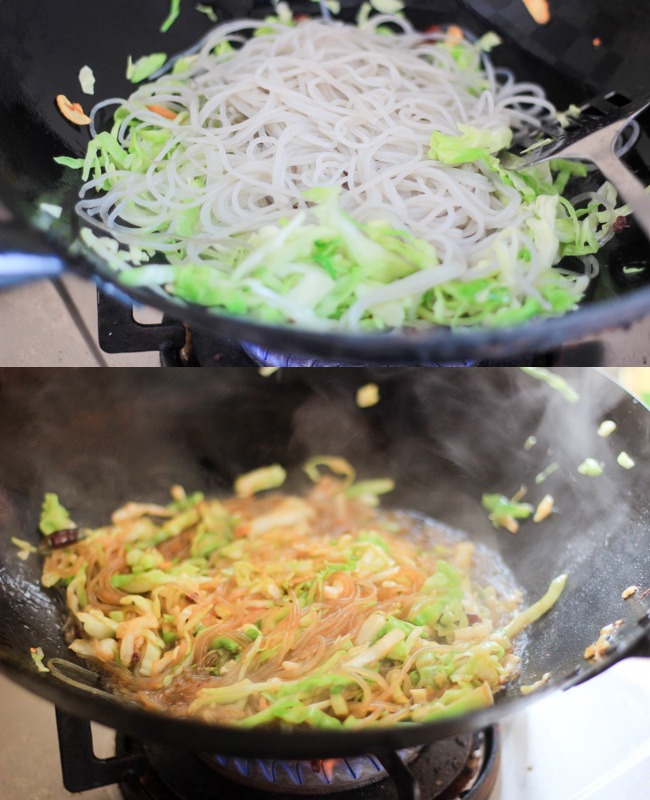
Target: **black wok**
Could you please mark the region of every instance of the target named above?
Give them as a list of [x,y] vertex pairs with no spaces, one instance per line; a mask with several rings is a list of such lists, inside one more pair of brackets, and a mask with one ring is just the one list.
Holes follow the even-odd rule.
[[[183,0],[180,18],[165,35],[157,30],[167,10],[167,0],[71,0],[43,3],[36,0],[4,0],[0,5],[0,200],[6,207],[0,217],[0,286],[38,274],[58,274],[64,265],[131,303],[114,282],[114,275],[98,257],[81,253],[74,244],[79,229],[73,210],[78,187],[78,173],[65,172],[51,160],[55,155],[84,153],[89,134],[63,120],[53,100],[60,93],[84,101],[87,110],[94,100],[129,94],[133,87],[125,79],[126,58],[160,50],[170,54],[181,51],[200,38],[211,25],[207,17],[196,12],[193,3]],[[270,326],[217,313],[146,289],[132,289],[130,298],[164,309],[172,319],[186,320],[198,327],[276,350],[339,359],[358,359],[378,363],[421,363],[466,358],[501,358],[522,352],[545,351],[603,329],[628,324],[650,311],[650,289],[647,272],[647,243],[633,224],[600,253],[601,273],[580,310],[560,318],[534,321],[508,329],[453,332],[443,328],[383,335],[323,334],[286,326]],[[547,26],[536,26],[519,0],[480,0],[417,0],[407,3],[407,14],[419,28],[453,21],[478,34],[496,28],[507,43],[493,53],[497,63],[512,67],[519,77],[542,83],[560,109],[610,89],[633,93],[648,82],[642,66],[647,62],[650,8],[646,3],[612,3],[607,0],[566,0],[553,9],[553,18]],[[261,0],[214,0],[220,20],[244,16],[265,16],[271,5]],[[83,64],[91,65],[97,78],[95,98],[81,96],[77,75]],[[645,134],[629,162],[644,178],[650,158]],[[41,201],[59,204],[65,209],[60,220],[54,222],[38,210]],[[293,2],[295,12],[317,14],[317,6],[310,2]],[[343,1],[350,19],[359,2]],[[627,266],[640,266],[640,272],[623,272]],[[599,47],[593,46],[593,37],[602,39]],[[33,257],[15,260],[16,253]]]
[[[539,695],[521,696],[518,687],[551,672],[550,684],[539,693],[574,686],[638,647],[647,633],[649,600],[636,597],[624,602],[620,593],[631,584],[650,586],[650,503],[647,492],[650,463],[650,413],[605,376],[582,369],[569,374],[582,399],[574,406],[553,390],[516,370],[286,370],[264,379],[251,369],[161,371],[3,370],[0,377],[0,670],[68,712],[154,741],[227,754],[301,758],[383,751],[430,741],[489,724],[533,701]],[[46,656],[76,660],[64,643],[62,628],[65,616],[56,592],[39,587],[40,558],[18,559],[11,535],[37,542],[36,528],[43,491],[57,491],[79,524],[94,526],[104,521],[110,511],[130,498],[164,502],[172,482],[214,493],[227,491],[237,473],[275,460],[289,466],[291,485],[301,484],[300,465],[307,456],[324,452],[347,456],[365,476],[391,475],[398,485],[388,504],[418,510],[468,532],[472,539],[500,553],[531,601],[541,596],[552,577],[568,571],[568,585],[554,610],[529,629],[521,679],[499,694],[492,708],[436,723],[352,732],[237,730],[153,714],[120,700],[37,672],[28,648],[41,645]],[[532,503],[551,492],[559,512],[542,524],[525,523],[517,536],[492,528],[479,502],[483,491],[515,492],[525,482]],[[625,623],[612,650],[598,663],[584,661],[583,650],[598,637],[601,627],[620,618]],[[363,411],[355,405],[355,389],[371,379],[380,384],[381,402]],[[578,475],[576,467],[588,455],[604,461],[605,473],[596,479]],[[618,429],[608,440],[596,436],[597,424],[606,417],[617,421]],[[539,487],[533,477],[554,459],[561,467]],[[629,472],[616,465],[616,455],[624,448],[637,463]],[[522,445],[534,433],[539,442],[527,452]]]

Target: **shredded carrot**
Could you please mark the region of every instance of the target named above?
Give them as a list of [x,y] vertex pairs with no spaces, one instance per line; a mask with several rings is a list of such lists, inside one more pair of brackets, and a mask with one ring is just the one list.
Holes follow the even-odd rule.
[[595,37],[592,41],[593,46],[595,47],[599,47],[601,44],[601,40],[599,37]]
[[251,527],[250,524],[244,523],[240,523],[234,528],[233,533],[234,538],[241,538],[246,537],[249,535]]
[[522,0],[527,10],[536,23],[541,24],[546,24],[550,21],[551,17],[548,2],[548,0]]
[[455,44],[463,41],[464,37],[462,29],[458,26],[454,25],[450,25],[447,29],[447,37],[448,35],[447,43]]
[[162,106],[153,104],[151,105],[146,105],[147,109],[162,116],[167,119],[174,120],[178,114]]

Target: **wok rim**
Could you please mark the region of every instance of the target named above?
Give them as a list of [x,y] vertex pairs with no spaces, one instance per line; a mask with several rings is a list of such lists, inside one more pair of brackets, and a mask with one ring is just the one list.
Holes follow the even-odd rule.
[[528,695],[506,697],[495,705],[436,722],[395,724],[389,727],[374,726],[362,731],[282,730],[267,728],[246,729],[207,723],[181,717],[171,717],[159,712],[142,709],[135,704],[100,696],[93,697],[81,689],[59,682],[53,676],[24,670],[0,656],[0,672],[19,685],[52,703],[57,709],[148,741],[194,750],[233,756],[245,756],[291,760],[352,756],[392,751],[407,747],[429,744],[455,735],[488,727],[555,691],[567,689],[591,679],[622,659],[633,655],[634,648],[650,642],[642,623],[650,618],[649,611],[601,660],[579,667],[561,683],[543,688]]

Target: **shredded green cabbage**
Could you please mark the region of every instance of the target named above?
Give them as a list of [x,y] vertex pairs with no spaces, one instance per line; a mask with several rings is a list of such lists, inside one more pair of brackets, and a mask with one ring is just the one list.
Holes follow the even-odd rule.
[[632,469],[635,465],[635,461],[625,451],[621,451],[617,457],[617,462],[622,468],[627,469]]
[[503,527],[515,534],[518,529],[517,519],[528,519],[534,511],[533,506],[527,503],[521,503],[514,499],[509,499],[505,496],[500,494],[484,494],[482,497],[482,504],[484,508],[490,512],[489,517],[494,527]]
[[180,11],[180,0],[170,0],[170,5],[168,15],[161,25],[160,30],[162,32],[166,32],[176,20],[178,18]]
[[617,427],[616,423],[612,420],[604,420],[600,425],[597,431],[597,435],[603,438],[607,438],[615,431]]
[[556,462],[552,462],[551,464],[535,476],[535,483],[540,484],[544,481],[559,468],[559,464]]
[[599,477],[603,472],[603,467],[602,463],[591,457],[586,457],[577,469],[580,474],[590,477]]
[[30,554],[38,552],[36,547],[35,547],[28,542],[17,537],[11,537],[11,541],[18,549],[17,557],[22,560],[27,560]]
[[[166,53],[159,52],[143,56],[139,58],[134,62],[130,56],[128,57],[126,75],[127,79],[133,83],[139,83],[143,81],[161,67],[163,66],[167,59]],[[110,146],[110,141],[105,137],[106,142],[105,147]]]
[[35,648],[31,647],[30,650],[31,657],[35,663],[37,671],[43,673],[47,673],[51,671],[48,668],[44,666],[43,662],[45,657],[43,649],[41,647]]
[[506,626],[505,631],[507,637],[511,639],[546,613],[556,603],[564,588],[568,578],[567,574],[562,574],[554,579],[549,586],[548,590],[541,598],[519,614]]
[[211,22],[216,23],[218,20],[217,14],[212,6],[197,3],[195,6],[196,11],[200,13],[205,14]]
[[521,367],[520,369],[528,375],[547,384],[553,389],[557,391],[567,400],[572,403],[579,402],[580,396],[577,391],[558,373],[544,368],[534,367]]
[[284,482],[286,478],[286,472],[282,466],[278,464],[267,466],[253,470],[238,477],[234,484],[235,493],[242,497],[249,497],[259,492],[280,487]]
[[39,523],[39,530],[44,535],[49,535],[57,531],[76,527],[68,512],[60,502],[56,493],[46,493],[44,497]]
[[500,126],[490,129],[480,129],[468,124],[459,123],[456,125],[461,135],[447,135],[437,132],[432,133],[430,141],[429,158],[448,164],[460,164],[484,160],[488,163],[492,163],[486,157],[505,149],[512,143],[512,132],[509,127]]
[[[249,314],[271,323],[284,322],[283,301],[287,308],[299,305],[307,325],[331,327],[369,290],[384,285],[390,298],[391,288],[401,280],[437,265],[436,249],[423,240],[380,221],[362,226],[340,211],[335,187],[321,187],[308,193],[317,225],[300,213],[288,224],[268,227],[242,241],[242,247],[224,259],[218,270],[212,265],[192,263],[145,265],[120,272],[120,281],[128,287],[161,285],[181,299],[240,315]],[[574,283],[554,267],[563,256],[594,254],[598,248],[596,231],[601,229],[596,210],[580,223],[572,205],[557,194],[571,174],[563,165],[554,173],[549,165],[547,182],[531,169],[517,173],[506,170],[489,151],[465,146],[455,150],[439,143],[437,153],[453,158],[456,165],[474,155],[499,180],[518,189],[529,208],[524,231],[536,244],[544,269],[540,272],[535,295],[522,296],[517,288],[513,270],[526,269],[531,257],[526,248],[520,248],[513,263],[511,242],[520,234],[514,229],[504,229],[480,256],[482,278],[447,280],[420,294],[366,308],[350,323],[371,331],[425,323],[450,326],[483,325],[501,327],[520,323],[536,315],[565,313],[575,307],[578,297]],[[87,158],[83,169],[89,174],[93,164]],[[194,208],[191,217],[193,227],[199,214]],[[122,155],[118,150],[114,162],[119,163]],[[266,300],[276,298],[270,306]]]
[[501,39],[494,31],[489,31],[480,37],[477,43],[481,50],[488,53],[492,51],[496,47],[502,43]]

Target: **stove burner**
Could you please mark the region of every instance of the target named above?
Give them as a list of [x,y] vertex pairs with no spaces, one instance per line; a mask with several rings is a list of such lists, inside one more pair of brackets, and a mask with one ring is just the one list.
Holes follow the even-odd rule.
[[489,800],[496,782],[500,760],[500,744],[498,730],[494,727],[477,733],[458,736],[428,745],[393,754],[339,759],[293,762],[200,755],[161,745],[138,741],[122,733],[117,736],[117,755],[143,757],[146,764],[143,774],[119,784],[124,800],[287,800],[295,800],[297,795],[304,797],[321,797],[325,794],[335,800],[459,800]]
[[[265,347],[246,342],[241,342],[242,349],[257,366],[282,367],[358,367],[367,365],[360,361],[345,361],[290,354],[274,351]],[[472,360],[441,363],[437,362],[426,362],[419,365],[429,367],[462,367],[473,366],[476,362]],[[387,367],[398,366],[394,361],[389,363],[373,363],[372,366],[379,367]]]
[[[141,324],[134,319],[132,309],[104,292],[98,290],[98,339],[101,349],[109,353],[120,353],[159,350],[161,363],[163,367],[198,366],[216,367],[224,366],[382,366],[379,362],[365,365],[358,362],[279,353],[260,346],[240,342],[212,331],[195,327],[191,329],[166,315],[161,324],[149,325]],[[552,351],[533,354],[525,353],[509,359],[467,360],[446,363],[424,362],[419,366],[590,366],[621,362],[615,361],[608,362],[605,350],[605,340],[589,340]],[[635,261],[632,253],[621,260],[621,268]],[[616,346],[613,340],[608,346],[613,347],[616,356]],[[402,366],[396,362],[385,366]],[[416,366],[413,362],[403,366]]]
[[[267,760],[248,758],[234,758],[217,755],[203,755],[202,759],[218,772],[238,783],[272,792],[281,792],[291,794],[316,795],[331,794],[377,782],[387,777],[387,773],[378,758],[372,755],[332,759],[319,759],[311,761],[285,761],[273,759]],[[398,751],[398,755],[406,765],[413,761],[422,748],[418,747]]]

